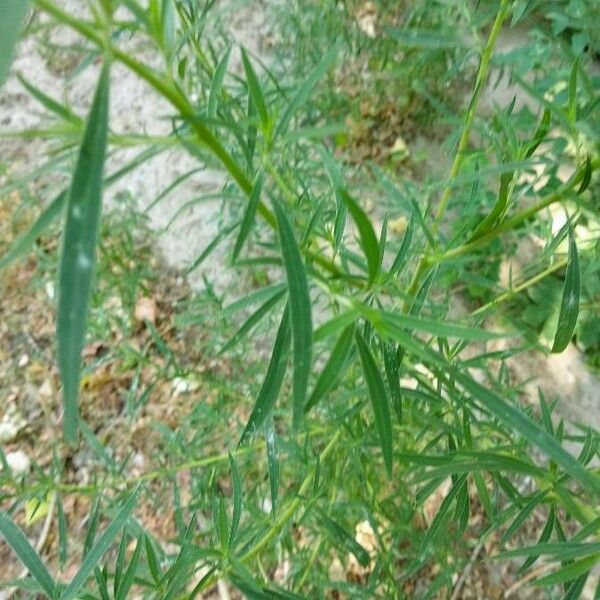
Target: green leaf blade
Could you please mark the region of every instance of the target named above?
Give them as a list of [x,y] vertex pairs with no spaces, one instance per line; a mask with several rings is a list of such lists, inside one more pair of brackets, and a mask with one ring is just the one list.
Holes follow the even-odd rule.
[[261,126],[263,131],[267,131],[269,124],[269,114],[261,87],[257,76],[248,57],[246,50],[243,47],[241,53],[244,71],[246,76],[246,80],[250,96],[258,114]]
[[263,181],[263,174],[260,173],[255,182],[246,206],[240,227],[240,229],[234,248],[232,257],[234,262],[236,261],[255,221],[256,214],[260,200]]
[[86,555],[78,571],[61,595],[59,600],[73,600],[87,580],[103,556],[109,549],[119,532],[125,525],[136,505],[138,492],[134,492],[122,505],[114,520],[108,526],[95,544]]
[[280,391],[287,366],[291,344],[290,317],[289,306],[286,305],[278,331],[270,361],[264,381],[251,414],[241,437],[239,444],[245,443],[264,423],[272,411]]
[[15,47],[18,40],[28,7],[28,0],[0,0],[0,14],[2,14],[0,21],[0,86],[5,82],[13,56]]
[[380,270],[382,257],[380,251],[379,242],[372,225],[366,214],[356,201],[349,195],[347,191],[341,189],[337,191],[346,205],[358,229],[360,244],[367,260],[368,274],[368,286],[370,287],[374,282]]
[[218,102],[225,76],[227,72],[231,51],[231,47],[229,47],[217,67],[213,76],[210,87],[207,112],[209,119],[215,118],[217,114]]
[[20,560],[29,571],[33,577],[41,586],[48,596],[52,598],[55,587],[55,582],[37,553],[29,543],[22,530],[18,527],[7,513],[0,511],[0,533],[5,539],[7,543],[13,550]]
[[314,88],[336,59],[338,52],[337,46],[333,46],[325,55],[309,75],[304,83],[296,93],[284,111],[276,128],[275,137],[282,135],[287,129],[292,119],[299,109],[305,104]]
[[307,276],[298,245],[290,223],[281,206],[278,202],[274,202],[274,210],[277,221],[282,255],[288,283],[290,313],[293,344],[293,418],[294,426],[298,425],[303,415],[311,367],[313,338],[312,323],[312,311]]
[[552,349],[552,353],[560,353],[567,347],[573,335],[577,322],[579,310],[580,290],[581,285],[580,280],[580,272],[577,248],[573,233],[571,230],[569,233],[569,253],[567,267],[557,328]]
[[351,350],[352,343],[354,336],[354,324],[352,324],[343,331],[330,354],[329,358],[318,379],[306,405],[305,412],[307,412],[317,404],[329,390],[331,390],[338,380],[342,375]]
[[64,404],[64,430],[67,443],[75,443],[77,439],[78,421],[78,401],[82,350],[86,327],[93,272],[96,259],[96,244],[101,214],[103,176],[108,130],[109,68],[105,65],[101,75],[88,121],[67,203],[67,211],[59,277],[59,291],[57,325],[58,359],[63,388]]
[[387,395],[382,377],[378,370],[374,359],[366,343],[360,333],[356,330],[355,337],[369,394],[373,408],[377,428],[379,436],[385,465],[387,473],[391,476],[392,470],[392,455],[393,455],[391,418]]

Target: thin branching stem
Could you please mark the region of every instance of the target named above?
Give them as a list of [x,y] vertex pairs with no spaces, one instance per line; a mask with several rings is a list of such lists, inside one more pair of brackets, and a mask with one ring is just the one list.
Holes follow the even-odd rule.
[[[447,183],[442,193],[432,226],[432,234],[435,238],[442,220],[445,214],[452,192],[454,181],[458,175],[463,165],[477,108],[482,91],[485,86],[489,73],[491,57],[504,21],[507,16],[509,7],[509,0],[502,0],[493,25],[482,53],[473,93],[467,112],[463,129],[455,156],[449,175]],[[409,296],[413,296],[416,292],[422,277],[429,266],[424,255],[418,264],[409,288]],[[408,309],[410,300],[406,300],[404,308]]]

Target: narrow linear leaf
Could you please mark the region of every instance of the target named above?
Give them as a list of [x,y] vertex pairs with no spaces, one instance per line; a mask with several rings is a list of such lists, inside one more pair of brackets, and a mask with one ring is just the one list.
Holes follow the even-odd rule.
[[0,0],[0,13],[2,17],[0,20],[0,86],[4,83],[13,57],[14,49],[20,34],[22,26],[28,7],[28,0]]
[[209,93],[208,106],[207,110],[209,119],[215,118],[217,113],[218,104],[219,98],[227,70],[228,65],[231,52],[231,47],[229,47],[217,67],[212,79]]
[[600,553],[597,553],[588,557],[567,565],[548,576],[535,580],[532,583],[537,586],[548,586],[561,584],[572,580],[591,570],[596,565],[600,562]]
[[335,45],[325,55],[310,74],[291,100],[282,115],[276,129],[275,136],[276,137],[284,133],[287,129],[293,117],[300,108],[305,104],[314,88],[333,63],[338,53],[338,49]]
[[562,467],[566,473],[588,488],[590,492],[600,497],[600,479],[586,469],[570,454],[564,449],[558,441],[518,408],[505,401],[493,392],[487,389],[469,376],[452,369],[452,373],[460,385],[488,410],[515,431],[521,434],[525,439],[539,448],[552,460]]
[[439,509],[421,543],[419,554],[422,556],[435,538],[442,527],[443,524],[448,517],[453,503],[460,492],[466,479],[466,474],[462,474],[456,481],[442,502]]
[[390,276],[400,273],[406,264],[410,256],[409,251],[411,248],[415,227],[414,218],[411,218],[403,237],[402,243],[389,271]]
[[575,124],[577,120],[577,84],[579,64],[579,57],[576,57],[572,64],[568,87],[569,93],[568,102],[566,111],[572,124]]
[[175,42],[176,28],[176,21],[174,0],[162,0],[161,17],[161,34],[163,46],[165,50],[168,54],[171,54]]
[[[51,223],[62,214],[65,205],[68,199],[68,188],[59,193],[46,207],[27,232],[17,239],[11,246],[7,253],[0,258],[0,269],[5,268],[13,262],[24,255]],[[106,187],[115,183],[149,158],[158,154],[158,150],[152,147],[138,154],[133,160],[107,177],[104,183]]]
[[565,561],[600,553],[600,542],[588,543],[562,542],[555,542],[553,543],[543,543],[502,552],[496,555],[495,558],[502,559],[526,556],[540,556],[544,555],[554,557],[553,560],[558,560]]
[[263,93],[257,76],[247,55],[246,50],[242,48],[241,53],[243,66],[250,96],[258,114],[263,131],[268,130],[269,116]]
[[246,295],[226,306],[219,314],[224,317],[234,314],[239,311],[250,307],[254,305],[265,301],[269,299],[278,292],[287,290],[285,283],[277,283],[259,289]]
[[314,338],[316,342],[319,342],[334,334],[339,330],[344,328],[354,323],[360,315],[360,311],[353,307],[352,309],[348,310],[324,323],[315,330]]
[[228,543],[228,548],[232,548],[236,537],[241,517],[242,507],[242,483],[238,469],[234,459],[231,453],[229,453],[229,458],[231,473],[233,496],[233,511]]
[[361,544],[357,542],[351,534],[338,523],[330,518],[322,510],[317,509],[318,516],[320,521],[335,543],[345,550],[353,554],[358,561],[363,567],[367,567],[371,561],[369,553]]
[[292,228],[280,204],[276,200],[273,204],[278,227],[282,255],[288,283],[290,316],[293,342],[293,418],[294,426],[298,425],[303,415],[308,383],[311,367],[313,337],[312,332],[312,324],[311,303],[306,272]]
[[96,566],[97,566],[104,554],[108,551],[119,532],[125,525],[135,507],[138,495],[136,490],[122,505],[116,517],[105,530],[95,544],[86,555],[78,571],[61,595],[59,600],[71,600],[76,597],[80,589],[86,582]]
[[402,347],[388,341],[382,341],[382,352],[384,360],[384,366],[386,377],[398,423],[402,421],[402,393],[400,387],[400,367],[403,357],[403,352]]
[[[590,573],[590,571],[586,571],[571,583],[568,587],[566,593],[562,596],[561,600],[579,600],[581,597],[587,580]],[[594,599],[597,600],[600,598],[600,582],[598,582],[594,595]]]
[[199,268],[204,262],[215,250],[223,240],[227,238],[231,232],[235,229],[236,225],[234,225],[221,229],[201,253],[187,269],[185,273],[189,274]]
[[[554,528],[555,518],[555,507],[553,503],[550,508],[547,521],[538,540],[538,544],[543,544],[548,542]],[[518,572],[523,573],[535,563],[539,556],[534,554],[528,557],[519,568]]]
[[76,125],[81,125],[82,121],[80,117],[74,113],[71,109],[55,100],[46,94],[26,79],[26,78],[19,74],[18,78],[21,83],[32,96],[43,106],[49,111],[54,113],[61,118]]
[[241,222],[240,229],[234,248],[232,258],[235,263],[254,223],[257,210],[260,199],[263,181],[263,174],[260,172],[255,181],[250,196],[247,202],[246,208]]
[[125,559],[129,538],[125,530],[121,536],[115,564],[115,568],[113,582],[113,595],[116,595],[121,583],[123,574],[123,570],[125,566]]
[[392,472],[392,429],[389,402],[382,377],[378,370],[371,352],[358,330],[356,330],[355,337],[373,409],[383,455],[385,466],[389,476]]
[[395,327],[403,327],[411,331],[419,331],[441,337],[456,337],[464,340],[479,341],[510,337],[508,334],[487,331],[480,328],[473,327],[441,321],[437,321],[432,319],[396,312],[378,311],[364,306],[359,309],[375,324],[381,322],[388,323]]
[[271,413],[279,394],[287,366],[291,344],[290,325],[290,307],[286,305],[278,331],[270,361],[264,381],[249,419],[240,440],[239,445],[244,443],[257,432]]
[[354,335],[354,324],[350,324],[342,333],[331,352],[329,358],[318,379],[306,405],[305,412],[307,412],[316,405],[325,394],[334,387],[336,383],[343,374],[350,352]]
[[55,586],[55,582],[37,553],[31,545],[22,531],[7,513],[0,511],[0,533],[26,568],[50,598],[52,598]]
[[544,139],[550,130],[551,116],[551,112],[547,107],[543,113],[540,123],[533,135],[533,139],[526,148],[524,152],[523,158],[530,158]]
[[65,565],[68,557],[68,545],[67,522],[63,504],[59,494],[57,494],[57,520],[58,534],[59,556],[59,563],[61,567]]
[[27,252],[37,239],[47,228],[62,212],[68,196],[67,192],[63,191],[55,197],[39,216],[27,232],[17,239],[10,248],[9,251],[0,258],[0,269],[5,268]]
[[504,545],[516,532],[530,515],[535,508],[541,503],[548,494],[548,490],[544,490],[533,495],[525,505],[519,512],[511,524],[501,538],[500,544]]
[[145,533],[144,538],[144,545],[146,556],[147,565],[151,575],[155,583],[159,584],[162,578],[162,570],[160,564],[160,560],[153,542],[149,535]]
[[514,172],[501,173],[500,187],[497,200],[492,210],[478,225],[468,241],[471,242],[479,238],[493,228],[502,219],[506,212],[510,198]]
[[272,294],[259,308],[254,311],[218,353],[221,355],[228,351],[242,340],[252,329],[258,323],[278,304],[285,295],[287,291],[286,289],[282,289]]
[[109,80],[109,67],[107,63],[103,68],[89,117],[69,195],[59,276],[59,292],[57,325],[58,359],[64,398],[64,429],[66,441],[71,444],[76,443],[79,417],[78,402],[81,362],[81,351],[84,343],[93,270],[96,258],[96,244],[101,212],[103,173],[105,159],[108,124]]
[[367,260],[368,270],[368,285],[371,286],[375,280],[379,272],[381,263],[381,257],[379,243],[371,222],[364,211],[359,205],[345,190],[341,189],[339,193],[346,206],[357,226],[359,233],[359,238],[361,246]]
[[578,195],[580,195],[586,190],[589,185],[591,181],[592,173],[592,168],[590,155],[587,155],[585,164],[583,177],[580,185],[577,191]]
[[552,353],[560,353],[567,347],[573,335],[576,326],[579,311],[580,289],[580,272],[577,248],[573,232],[569,230],[569,251],[567,267],[557,328],[552,349]]

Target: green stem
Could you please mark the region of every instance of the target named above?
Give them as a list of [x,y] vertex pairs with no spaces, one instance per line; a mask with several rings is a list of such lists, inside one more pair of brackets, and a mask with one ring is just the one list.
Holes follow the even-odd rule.
[[545,277],[566,266],[568,261],[565,259],[561,259],[561,260],[523,283],[501,294],[491,301],[480,307],[470,314],[472,317],[477,316],[486,312],[491,308],[495,307],[499,304],[505,302],[526,289],[544,279]]
[[435,234],[446,211],[451,194],[453,181],[457,177],[464,162],[471,131],[479,101],[489,73],[491,57],[504,21],[508,12],[509,0],[502,0],[501,4],[486,44],[482,54],[474,90],[468,110],[465,123],[453,164],[450,171],[448,182],[442,194],[434,219],[432,233]]
[[[478,104],[489,73],[491,57],[504,21],[508,13],[509,0],[502,0],[495,20],[482,53],[473,94],[467,112],[463,129],[455,157],[449,174],[448,181],[442,193],[434,218],[432,229],[432,236],[436,235],[447,208],[451,195],[454,181],[458,175],[463,165]],[[421,279],[428,267],[426,256],[422,256],[416,269],[408,291],[409,298],[404,305],[404,309],[408,310],[410,299],[416,293]]]

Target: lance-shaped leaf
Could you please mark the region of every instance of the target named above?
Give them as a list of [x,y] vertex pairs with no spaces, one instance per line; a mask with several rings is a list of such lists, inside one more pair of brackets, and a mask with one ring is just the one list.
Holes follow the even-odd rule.
[[343,332],[337,341],[322,372],[318,378],[312,393],[310,396],[305,408],[306,413],[332,388],[343,374],[351,350],[354,333],[354,324],[350,324]]
[[263,93],[257,76],[244,48],[242,48],[242,61],[246,77],[246,80],[250,97],[259,117],[261,127],[265,132],[268,128],[269,120],[269,115]]
[[64,427],[66,442],[73,443],[77,441],[78,415],[78,398],[81,363],[81,351],[84,343],[92,278],[96,257],[96,244],[101,212],[103,174],[106,151],[108,120],[109,82],[109,66],[104,65],[86,128],[68,199],[59,277],[59,291],[57,329],[59,367],[63,386],[64,406]]
[[360,244],[367,260],[368,278],[368,286],[372,285],[379,272],[381,264],[381,254],[378,240],[372,225],[366,214],[356,201],[345,190],[341,189],[338,193],[346,205],[358,229]]
[[242,509],[242,484],[240,475],[235,461],[231,453],[229,453],[229,458],[231,473],[233,496],[233,510],[231,526],[229,531],[228,548],[232,548],[235,541],[241,517]]
[[255,434],[271,413],[279,394],[287,366],[291,342],[290,329],[290,314],[289,305],[286,305],[278,331],[270,361],[264,381],[249,419],[239,443],[242,444]]
[[71,600],[77,596],[80,589],[84,585],[94,569],[111,546],[118,533],[125,525],[136,505],[138,493],[136,491],[122,504],[114,520],[109,524],[95,544],[86,555],[78,571],[61,595],[59,600]]
[[470,242],[477,239],[489,231],[496,223],[502,219],[506,212],[510,198],[512,184],[514,176],[514,172],[501,173],[500,187],[497,200],[492,210],[478,225],[468,241]]
[[18,39],[28,6],[27,0],[0,0],[0,86],[2,85],[7,75],[12,59],[15,45]]
[[7,253],[0,258],[0,269],[4,268],[19,258],[29,250],[36,240],[61,213],[64,207],[68,194],[64,191],[57,195],[39,216],[29,230],[16,240]]
[[273,204],[277,221],[282,255],[286,273],[289,293],[289,301],[293,346],[293,425],[297,426],[303,414],[311,366],[312,348],[313,342],[311,304],[307,278],[304,265],[301,256],[291,225],[280,204],[276,200]]
[[572,229],[569,232],[569,253],[565,279],[563,289],[561,305],[557,328],[552,349],[553,353],[560,353],[567,347],[573,335],[577,322],[579,309],[580,291],[580,272],[577,248]]
[[453,503],[459,494],[467,476],[463,474],[458,478],[441,504],[439,509],[431,524],[429,529],[423,538],[420,545],[419,554],[423,555],[442,527],[449,515]]
[[37,553],[31,545],[22,531],[14,522],[8,514],[0,511],[0,534],[6,541],[32,576],[46,593],[49,597],[53,596],[55,586],[55,582]]
[[275,138],[286,131],[293,116],[306,102],[315,86],[327,71],[337,56],[338,47],[334,46],[325,55],[310,74],[306,80],[301,86],[293,97],[283,113],[276,129]]
[[390,277],[400,272],[404,267],[410,256],[409,252],[411,248],[414,232],[415,225],[414,222],[414,218],[411,218],[404,235],[401,245],[389,271]]
[[214,118],[217,114],[218,102],[228,65],[231,52],[231,47],[229,47],[217,67],[211,82],[207,110],[209,118]]
[[317,509],[317,513],[320,521],[334,543],[344,550],[353,554],[359,563],[364,567],[368,566],[371,561],[369,553],[351,534],[338,523],[327,516],[324,511]]
[[357,329],[355,335],[356,341],[370,398],[372,405],[386,469],[389,475],[391,475],[392,469],[392,429],[389,402],[382,377],[377,367],[373,357],[366,343]]
[[259,204],[263,180],[263,176],[261,172],[254,183],[253,188],[247,203],[240,227],[240,229],[234,248],[232,257],[234,262],[237,259],[254,223],[257,210]]

